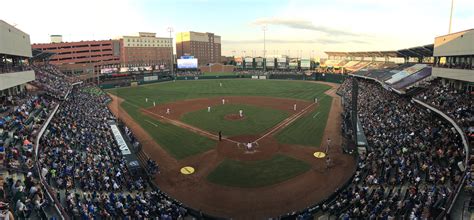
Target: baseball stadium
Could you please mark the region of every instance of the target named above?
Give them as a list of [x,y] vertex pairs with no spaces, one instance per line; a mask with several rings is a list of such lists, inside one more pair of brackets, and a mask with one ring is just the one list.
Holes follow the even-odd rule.
[[[18,17],[15,9],[0,16],[0,214],[0,219],[157,219],[169,220],[280,219],[284,220],[421,219],[474,219],[474,156],[470,150],[474,142],[474,32],[469,21],[474,21],[473,3],[465,0],[419,4],[412,3],[420,14],[407,15],[410,19],[429,18],[439,23],[448,19],[433,12],[449,11],[449,31],[430,25],[415,28],[403,26],[412,35],[406,36],[380,26],[367,32],[367,16],[407,12],[394,3],[343,1],[344,7],[339,3],[303,2],[297,1],[253,2],[255,8],[248,8],[245,1],[236,1],[239,5],[216,1],[136,2],[101,2],[77,3],[77,11],[90,10],[90,16],[74,15],[64,6],[51,2],[47,6],[39,2],[27,2],[38,14],[24,12],[26,18]],[[338,19],[354,19],[353,29],[343,27]],[[231,12],[239,12],[246,16],[230,20],[222,19]],[[314,11],[323,6],[329,11],[338,12],[338,17]],[[65,16],[63,21],[45,12],[52,9]],[[155,32],[125,33],[139,28]],[[204,28],[211,32],[185,31]],[[319,23],[325,16],[333,19]],[[94,35],[84,34],[87,27]],[[115,16],[121,11],[129,16]],[[190,26],[188,18],[196,23]]]

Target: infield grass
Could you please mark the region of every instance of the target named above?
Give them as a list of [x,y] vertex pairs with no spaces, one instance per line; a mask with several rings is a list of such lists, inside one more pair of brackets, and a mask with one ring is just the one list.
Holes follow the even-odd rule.
[[[180,159],[207,151],[215,146],[215,142],[210,139],[203,137],[186,130],[170,124],[163,124],[141,113],[138,109],[152,107],[154,102],[160,104],[181,100],[211,97],[234,96],[258,96],[297,99],[309,101],[313,101],[315,97],[321,98],[325,96],[324,92],[330,88],[330,86],[319,84],[300,81],[266,80],[234,79],[224,80],[188,80],[150,84],[134,87],[130,87],[111,89],[107,91],[124,99],[122,106],[133,118],[136,121],[152,136],[157,143],[174,157]],[[327,113],[319,116],[319,120],[323,120],[323,117],[327,117]],[[287,141],[291,141],[286,137],[281,140]],[[152,125],[149,121],[157,125],[157,126]],[[222,82],[222,88],[218,85]],[[298,133],[296,130],[291,132]],[[144,101],[148,98],[148,102]]]
[[227,186],[249,188],[261,187],[276,184],[304,173],[308,171],[311,166],[307,163],[285,155],[277,154],[270,159],[257,161],[239,161],[227,159],[222,162],[207,176],[207,180],[213,183]]
[[125,102],[120,106],[138,123],[139,123],[142,128],[147,131],[150,136],[165,150],[171,155],[177,159],[183,159],[187,157],[205,152],[215,147],[216,145],[216,141],[171,124],[167,123],[163,123],[148,116],[142,114],[139,109],[129,103]]
[[[182,116],[181,121],[208,131],[215,133],[222,131],[224,136],[251,135],[259,134],[268,129],[274,126],[289,116],[288,112],[280,110],[249,105],[237,104],[229,104],[225,105],[219,105],[211,107],[211,113],[206,110],[208,108],[188,113]],[[245,117],[243,120],[228,120],[224,117],[229,114],[238,114],[239,110],[242,110]]]
[[278,141],[282,143],[301,145],[315,147],[320,147],[322,139],[327,122],[330,109],[331,109],[332,97],[325,95],[319,101],[319,106],[312,112],[301,117],[279,132],[275,136]]

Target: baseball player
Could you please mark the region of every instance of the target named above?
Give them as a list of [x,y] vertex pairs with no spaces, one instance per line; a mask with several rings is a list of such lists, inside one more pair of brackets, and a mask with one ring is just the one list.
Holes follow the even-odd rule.
[[168,108],[167,107],[166,114],[170,114],[170,109]]
[[314,100],[315,103],[318,103],[318,99],[317,96]]
[[145,98],[145,101],[148,102],[148,98]]
[[220,87],[222,87],[222,83],[221,82],[219,83]]
[[225,99],[222,99],[222,103],[224,106],[225,102]]
[[295,112],[297,109],[297,104],[294,104],[293,108]]
[[331,160],[329,156],[327,156],[326,159],[326,169],[329,169],[331,164]]
[[331,140],[329,137],[327,140],[327,144],[325,152],[327,155],[330,147]]
[[222,131],[220,131],[218,132],[219,140],[220,141],[222,141]]
[[153,104],[154,108],[156,105],[156,103],[154,101]]
[[209,105],[207,108],[208,112],[212,111],[211,110],[211,107]]
[[240,117],[243,117],[243,110],[239,110],[239,113]]

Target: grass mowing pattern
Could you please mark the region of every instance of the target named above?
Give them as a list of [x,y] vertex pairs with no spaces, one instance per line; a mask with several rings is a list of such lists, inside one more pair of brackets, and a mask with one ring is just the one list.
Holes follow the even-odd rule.
[[320,146],[326,125],[330,109],[331,109],[332,97],[326,95],[319,100],[319,107],[314,111],[298,119],[287,127],[275,135],[277,140],[282,143],[302,145],[316,147]]
[[[231,96],[261,96],[286,98],[313,101],[315,97],[322,98],[326,90],[330,89],[330,86],[299,81],[260,80],[240,79],[233,79],[229,80],[194,80],[158,83],[145,85],[136,87],[114,88],[107,91],[124,99],[125,101],[122,106],[159,144],[175,158],[180,159],[196,154],[202,153],[215,146],[215,143],[211,140],[200,136],[170,124],[167,124],[163,126],[155,127],[145,120],[151,121],[158,125],[164,125],[149,117],[147,117],[138,112],[137,107],[144,108],[152,107],[154,102],[158,104],[196,98]],[[223,86],[218,86],[221,81]],[[148,98],[148,102],[145,102],[145,98]],[[126,105],[131,102],[134,105]],[[170,134],[169,138],[166,134]]]
[[212,140],[208,138],[194,133],[187,130],[168,123],[164,123],[142,114],[136,107],[129,104],[130,103],[122,102],[122,108],[138,123],[139,123],[142,128],[147,131],[150,136],[164,149],[171,155],[177,159],[181,159],[208,151],[216,146],[216,141]]
[[221,185],[237,187],[252,188],[271,185],[282,182],[304,173],[310,169],[310,165],[303,161],[298,160],[288,156],[277,154],[270,159],[257,161],[238,161],[226,159],[221,163],[209,174],[207,178],[210,182]]
[[[261,96],[286,98],[313,101],[315,97],[321,98],[326,90],[330,89],[330,86],[299,81],[260,80],[240,79],[233,79],[229,80],[194,80],[158,83],[145,85],[136,87],[116,88],[107,91],[139,106],[146,108],[153,106],[153,101],[159,104],[181,100],[200,98],[230,96]],[[223,86],[218,86],[221,81]],[[148,97],[148,103],[144,101]]]
[[[190,112],[182,116],[181,121],[208,131],[215,133],[222,131],[225,136],[248,135],[252,135],[259,134],[268,129],[274,126],[289,116],[289,113],[284,111],[268,108],[239,104],[228,104],[224,105],[219,105],[211,107],[211,112],[207,112],[207,108],[193,112]],[[244,120],[237,120],[231,121],[224,118],[227,114],[237,114],[242,108],[245,118]]]

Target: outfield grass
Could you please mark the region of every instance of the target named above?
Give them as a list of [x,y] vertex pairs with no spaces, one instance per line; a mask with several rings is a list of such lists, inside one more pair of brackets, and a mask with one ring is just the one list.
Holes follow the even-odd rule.
[[[286,98],[313,101],[316,96],[319,99],[324,96],[324,92],[330,88],[330,86],[299,81],[260,80],[240,79],[234,79],[226,80],[194,80],[158,83],[145,85],[136,87],[116,88],[107,91],[124,99],[122,106],[164,149],[177,159],[181,159],[196,154],[204,152],[215,146],[215,142],[211,140],[170,124],[163,124],[149,117],[143,115],[136,109],[141,108],[148,108],[153,106],[153,102],[159,104],[189,99],[200,98],[230,96],[261,96]],[[147,120],[162,126],[155,127],[145,120]],[[323,114],[317,117],[321,119],[326,115]],[[221,88],[218,83],[223,83]],[[147,97],[149,102],[144,102]]]
[[216,141],[189,131],[171,124],[159,122],[151,117],[144,115],[135,107],[126,102],[121,105],[127,113],[131,115],[137,123],[139,123],[142,128],[147,131],[150,136],[164,149],[171,155],[177,159],[181,159],[208,151],[216,146]]
[[[116,88],[108,90],[107,91],[120,97],[138,106],[147,108],[152,106],[154,101],[158,104],[196,98],[216,97],[227,96],[259,96],[276,97],[297,99],[311,101],[316,97],[321,97],[326,90],[330,89],[330,86],[300,81],[259,80],[243,79],[234,79],[226,80],[194,80],[158,83],[152,84],[148,84],[136,87]],[[219,85],[220,81],[223,85],[221,88]],[[145,102],[145,98],[148,98],[149,102]]]
[[209,174],[207,178],[210,182],[221,185],[237,187],[252,188],[271,185],[282,182],[304,173],[309,170],[311,166],[307,163],[285,155],[277,154],[270,159],[258,161],[238,161],[226,159],[221,163]]
[[[237,104],[229,104],[225,105],[221,105],[213,106],[210,113],[206,109],[190,112],[182,116],[181,121],[208,131],[216,133],[222,131],[225,136],[250,135],[258,134],[274,126],[289,116],[288,112],[280,110],[249,105]],[[224,119],[225,116],[229,114],[237,114],[241,108],[245,116],[245,120],[236,120],[232,121]]]
[[330,109],[331,109],[332,97],[326,95],[320,99],[319,107],[312,112],[298,119],[287,127],[278,133],[277,132],[276,138],[279,142],[284,143],[302,145],[316,147],[320,146],[326,125]]

